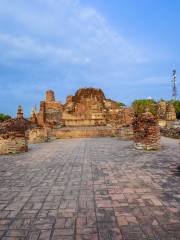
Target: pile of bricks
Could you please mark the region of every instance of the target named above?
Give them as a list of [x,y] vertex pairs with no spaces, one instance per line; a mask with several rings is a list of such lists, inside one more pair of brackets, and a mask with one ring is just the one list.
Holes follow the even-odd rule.
[[180,139],[180,127],[176,128],[174,128],[170,127],[172,128],[165,127],[167,128],[160,128],[161,134],[162,135],[166,137],[172,137],[170,138]]
[[135,116],[133,123],[134,139],[135,147],[136,149],[149,150],[156,150],[160,148],[160,129],[159,127],[157,118],[150,113],[148,112]]

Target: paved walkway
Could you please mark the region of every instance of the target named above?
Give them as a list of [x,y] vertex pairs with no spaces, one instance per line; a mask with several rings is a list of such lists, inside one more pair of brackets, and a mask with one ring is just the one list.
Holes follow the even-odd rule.
[[48,143],[33,145],[28,153],[17,155],[0,157],[0,239],[7,240],[27,239],[36,240],[73,240],[139,240],[143,239],[150,240],[175,240],[180,239],[180,175],[175,169],[180,160],[180,146],[178,141],[163,138],[163,147],[160,151],[147,153],[133,149],[132,142],[119,140],[115,138],[98,138],[96,139],[81,139],[59,140]]

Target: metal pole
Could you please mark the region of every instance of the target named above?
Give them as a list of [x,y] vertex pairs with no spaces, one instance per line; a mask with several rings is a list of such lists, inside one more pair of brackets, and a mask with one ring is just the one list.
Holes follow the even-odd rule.
[[173,87],[172,92],[172,96],[175,101],[177,99],[177,95],[176,82],[176,70],[173,70],[172,78],[172,82],[173,86],[171,87]]

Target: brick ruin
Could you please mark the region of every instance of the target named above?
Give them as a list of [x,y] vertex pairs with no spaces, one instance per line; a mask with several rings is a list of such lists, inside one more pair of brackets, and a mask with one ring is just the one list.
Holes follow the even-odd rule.
[[29,121],[23,118],[23,111],[21,106],[19,106],[17,114],[17,118],[13,119],[10,119],[0,124],[0,154],[6,154],[15,153],[19,153],[28,151],[28,146],[27,142],[26,133],[25,133],[28,128],[30,124]]
[[149,112],[145,112],[147,113],[140,114],[134,117],[133,123],[134,139],[134,144],[136,149],[147,150],[156,150],[160,148],[160,128],[158,122],[158,118],[154,116],[153,115],[153,114]]
[[176,114],[175,109],[173,105],[173,104],[165,102],[166,101],[160,101],[158,104],[158,118],[159,124],[161,127],[165,127],[170,124],[171,124],[171,122],[176,120]]
[[63,106],[61,103],[56,101],[55,98],[54,93],[52,90],[48,90],[46,93],[46,97],[45,101],[41,101],[40,104],[40,111],[37,113],[36,109],[34,108],[32,112],[30,120],[32,123],[42,127],[47,126],[51,127],[52,126],[58,125],[61,123]]
[[30,120],[34,128],[29,131],[29,136],[30,142],[43,141],[48,137],[43,138],[44,132],[48,133],[49,137],[63,138],[70,137],[105,136],[109,136],[114,135],[114,130],[120,126],[130,124],[132,123],[133,116],[133,112],[131,108],[122,107],[116,102],[112,100],[106,98],[102,90],[93,88],[84,88],[77,91],[74,96],[68,96],[66,100],[65,104],[56,101],[54,93],[51,89],[46,92],[46,99],[40,102],[40,111],[38,112],[34,109],[33,109]]
[[[133,112],[132,108],[121,107],[118,103],[110,99],[106,99],[105,95],[101,89],[89,88],[82,88],[77,91],[74,96],[68,96],[66,100],[65,105],[55,99],[54,91],[50,90],[46,91],[46,99],[40,102],[40,109],[38,113],[35,108],[33,109],[30,120],[32,124],[37,125],[41,127],[68,127],[101,126],[108,126],[115,127],[125,125],[131,125],[133,117]],[[158,104],[158,118],[160,126],[166,126],[170,122],[176,120],[176,116],[175,109],[173,105],[164,101],[160,101]]]
[[[50,138],[62,138],[85,137],[108,136],[117,136],[123,139],[133,139],[133,130],[132,123],[134,114],[132,108],[122,107],[116,102],[110,99],[106,99],[105,95],[101,89],[89,88],[84,88],[77,90],[74,96],[68,96],[65,103],[63,104],[55,99],[54,91],[50,90],[46,91],[46,99],[40,102],[40,109],[38,113],[34,107],[30,120],[33,127],[29,132],[29,141],[33,143],[46,141]],[[176,119],[175,109],[174,109],[173,105],[164,101],[160,101],[157,106],[158,112],[157,111],[159,125],[164,127]]]
[[117,102],[105,98],[103,91],[101,89],[87,88],[77,90],[74,96],[68,96],[65,104],[61,104],[61,103],[55,100],[54,92],[51,90],[46,91],[46,100],[40,102],[40,110],[38,114],[34,109],[31,116],[31,122],[39,125],[40,126],[46,126],[51,127],[60,125],[65,127],[90,126],[100,126],[128,124],[132,122],[132,109],[119,106]]
[[64,124],[64,126],[68,127],[71,126],[105,126],[106,124],[106,112],[104,103],[105,99],[104,93],[101,91],[103,90],[90,88],[88,89],[82,89],[78,90],[74,96],[70,96],[68,97],[64,106],[64,110],[62,116],[62,120]]
[[132,108],[122,107],[116,102],[110,99],[106,99],[105,95],[101,89],[89,88],[82,88],[77,91],[74,96],[68,96],[65,103],[63,104],[55,99],[54,91],[50,90],[47,90],[45,100],[40,102],[40,110],[38,111],[34,108],[33,108],[29,121],[25,120],[23,116],[23,111],[21,106],[19,106],[16,119],[11,119],[6,121],[0,125],[0,154],[23,152],[27,150],[27,137],[29,143],[36,143],[48,141],[49,139],[58,138],[89,137],[95,137],[116,136],[122,139],[134,140],[136,148],[145,150],[158,149],[160,146],[160,136],[159,125],[167,126],[167,123],[175,120],[176,118],[175,110],[172,104],[162,101],[158,103],[158,111],[157,118],[148,112],[135,116]]

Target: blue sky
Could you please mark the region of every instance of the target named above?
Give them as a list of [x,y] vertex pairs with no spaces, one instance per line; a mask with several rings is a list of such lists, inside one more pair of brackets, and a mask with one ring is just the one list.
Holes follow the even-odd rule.
[[156,99],[164,98],[171,99],[171,73],[173,69],[177,69],[177,85],[180,93],[180,13],[180,0],[166,0],[42,0],[0,0],[0,108],[0,112],[15,115],[19,103],[23,106],[26,117],[30,114],[32,107],[37,104],[43,99],[46,89],[53,89],[58,100],[64,102],[67,95],[72,95],[80,87],[97,87],[103,89],[107,97],[130,104],[134,99],[152,97]]

